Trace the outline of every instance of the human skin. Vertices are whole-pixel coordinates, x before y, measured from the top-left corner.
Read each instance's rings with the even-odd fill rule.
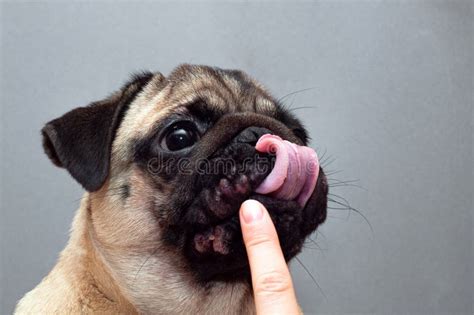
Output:
[[[297,301],[290,273],[282,252],[276,231],[270,216],[264,206],[256,200],[247,200],[241,206],[239,213],[243,238],[248,256],[251,273],[255,302],[257,314],[301,314]]]

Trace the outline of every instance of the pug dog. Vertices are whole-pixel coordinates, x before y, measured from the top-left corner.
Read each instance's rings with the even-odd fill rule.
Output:
[[[275,225],[287,262],[301,251],[303,242],[326,218],[328,185],[323,170],[314,161],[318,159],[309,151],[307,132],[300,121],[259,84],[241,71],[186,64],[178,67],[166,78],[160,73],[145,72],[135,76],[118,91],[107,98],[73,110],[46,124],[42,131],[44,151],[54,164],[65,169],[86,191],[73,221],[70,238],[56,265],[40,284],[21,299],[16,308],[16,314],[74,314],[79,313],[132,314],[250,314],[255,312],[249,267],[240,229],[238,210],[245,199],[256,199],[266,206]],[[314,169],[307,171],[300,167],[309,160]]]

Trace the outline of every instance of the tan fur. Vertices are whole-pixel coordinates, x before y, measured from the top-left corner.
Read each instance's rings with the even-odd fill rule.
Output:
[[[196,284],[181,256],[164,247],[160,240],[160,222],[148,209],[150,201],[163,204],[171,192],[164,182],[162,192],[157,194],[140,170],[131,163],[130,143],[135,139],[146,136],[156,123],[173,111],[179,110],[181,105],[201,97],[214,106],[222,108],[229,112],[249,110],[265,114],[274,110],[274,105],[266,91],[243,73],[238,73],[254,86],[257,93],[245,94],[238,81],[227,75],[214,76],[210,74],[207,68],[185,65],[178,68],[167,78],[157,73],[132,103],[117,132],[112,147],[112,160],[108,179],[101,189],[93,193],[86,193],[73,221],[70,240],[53,269],[37,287],[23,297],[16,308],[16,314],[133,314],[137,313],[156,314],[250,314],[255,311],[249,283],[234,283],[216,282],[206,287]],[[130,197],[123,201],[116,192],[125,183],[130,184]]]
[[[99,313],[132,314],[137,313],[136,309],[124,298],[119,287],[114,282],[110,274],[99,258],[91,239],[89,213],[90,196],[86,193],[73,222],[73,226],[68,244],[61,254],[58,262],[51,272],[47,275],[37,287],[25,295],[16,308],[15,314],[60,314]]]

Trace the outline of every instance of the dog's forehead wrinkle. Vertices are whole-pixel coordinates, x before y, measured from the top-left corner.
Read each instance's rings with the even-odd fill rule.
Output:
[[[218,86],[214,84],[210,84],[206,82],[185,82],[180,85],[179,88],[174,87],[173,92],[167,102],[172,104],[177,103],[187,103],[191,102],[196,99],[201,99],[215,106],[225,106],[226,103],[233,102],[233,96],[228,92]]]
[[[220,92],[224,97],[228,103],[239,104],[245,103],[254,105],[254,101],[257,96],[270,100],[272,98],[260,84],[241,71],[233,70],[226,70],[204,66],[187,66],[178,67],[176,72],[173,73],[171,80],[175,86],[174,90],[189,90],[194,91],[197,95],[202,87],[207,85]]]
[[[190,96],[188,100],[187,104],[197,103],[200,102],[211,106],[207,106],[208,108],[212,107],[213,108],[218,108],[223,111],[228,110],[228,105],[229,101],[227,99],[219,90],[215,89],[206,88],[201,90],[195,94]]]

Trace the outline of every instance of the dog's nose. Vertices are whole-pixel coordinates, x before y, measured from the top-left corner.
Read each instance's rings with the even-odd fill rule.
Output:
[[[251,126],[252,127],[248,127],[242,131],[235,137],[234,141],[240,143],[244,143],[248,144],[252,146],[255,146],[259,138],[265,134],[273,134],[269,129],[261,127]]]

